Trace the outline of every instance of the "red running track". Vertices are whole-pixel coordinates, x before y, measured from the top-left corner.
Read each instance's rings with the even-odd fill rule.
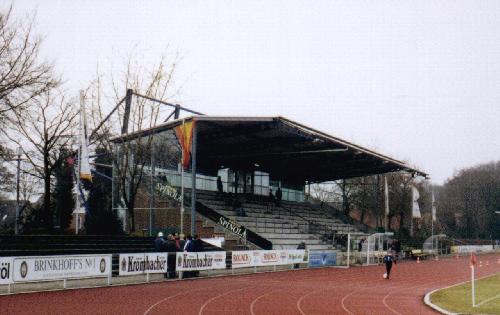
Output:
[[[178,314],[360,314],[436,314],[433,310],[423,304],[423,298],[425,293],[434,289],[469,280],[470,274],[468,258],[435,261],[405,262],[393,266],[390,280],[381,278],[385,270],[383,266],[355,267],[348,269],[329,268],[300,270],[166,282],[149,284],[46,292],[0,296],[0,309],[2,314]],[[478,267],[477,278],[500,272],[500,255],[481,256],[480,260],[484,262],[482,267]]]

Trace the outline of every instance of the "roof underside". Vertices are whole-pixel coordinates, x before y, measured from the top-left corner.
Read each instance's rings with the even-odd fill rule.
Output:
[[[218,169],[225,167],[237,170],[251,171],[258,170],[270,173],[272,178],[298,183],[304,183],[305,181],[320,182],[364,176],[399,171],[406,171],[425,176],[423,172],[412,168],[401,162],[337,138],[325,134],[282,117],[255,118],[249,117],[221,117],[197,116],[191,119],[196,119],[197,137],[197,171],[206,174],[216,174]],[[172,128],[179,124],[179,120],[144,132],[128,135],[115,140],[133,138]]]

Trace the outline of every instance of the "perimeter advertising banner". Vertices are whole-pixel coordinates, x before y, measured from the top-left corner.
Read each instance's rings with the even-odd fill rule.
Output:
[[[474,253],[485,252],[489,252],[493,251],[493,245],[462,245],[458,246],[451,246],[451,253]]]
[[[13,283],[13,258],[11,257],[0,257],[0,285],[9,284]]]
[[[253,252],[254,266],[266,266],[281,265],[288,264],[288,255],[287,250],[257,250]]]
[[[148,273],[167,273],[167,253],[159,253],[128,254],[120,254],[119,257],[120,264],[119,273],[120,276],[125,275],[125,276],[132,275]]]
[[[305,250],[287,250],[288,254],[288,262],[289,264],[308,263],[309,261],[309,256],[307,251]]]
[[[309,263],[309,258],[308,251],[304,250],[256,250],[252,251],[232,251],[232,268],[241,268],[259,266],[267,266],[291,264],[302,263]]]
[[[55,280],[73,278],[98,277],[108,277],[111,273],[111,255],[72,255],[68,256],[51,256],[29,257],[14,257],[14,268],[13,274],[15,282],[21,282],[39,280]]]
[[[254,263],[254,251],[233,251],[232,254],[232,268],[240,268],[251,267],[255,266]]]
[[[309,266],[312,267],[335,266],[336,264],[336,253],[332,252],[319,252],[313,251],[315,252],[309,252]]]
[[[226,269],[226,251],[216,251],[214,252],[178,252],[176,255],[176,270],[179,271],[207,270],[220,269]]]

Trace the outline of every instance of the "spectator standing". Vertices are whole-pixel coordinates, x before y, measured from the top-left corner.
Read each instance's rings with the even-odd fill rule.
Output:
[[[182,251],[182,247],[180,245],[180,238],[178,234],[177,233],[173,233],[173,238],[175,243],[176,251],[177,252]]]
[[[222,196],[223,194],[223,184],[220,176],[218,176],[217,179],[217,190],[218,194]]]
[[[167,238],[166,244],[167,260],[167,273],[165,276],[169,278],[175,278],[175,271],[176,255],[177,249],[176,251],[175,241],[172,234],[169,234]]]
[[[188,235],[187,238],[184,248],[184,251],[187,252],[192,252],[194,251],[194,247],[191,235]]]
[[[159,232],[154,242],[155,251],[158,252],[163,252],[165,249],[165,241],[163,238],[163,233],[161,232]]]
[[[386,279],[389,279],[392,266],[393,260],[392,254],[391,251],[388,251],[386,255],[384,256],[383,261],[385,263],[386,269]]]
[[[200,239],[198,235],[196,235],[194,236],[193,245],[193,251],[196,252],[203,252],[203,243],[201,239]]]
[[[273,208],[275,204],[275,197],[271,188],[269,188],[269,195],[268,212],[271,213],[272,213]]]
[[[179,238],[179,245],[180,251],[184,251],[184,247],[186,242],[186,238],[184,234],[182,232],[179,236],[180,240]]]
[[[282,198],[282,192],[280,187],[279,186],[276,192],[276,206],[280,206]]]
[[[363,244],[365,240],[363,237],[362,240],[361,238],[358,244],[358,251],[361,252],[363,247]]]

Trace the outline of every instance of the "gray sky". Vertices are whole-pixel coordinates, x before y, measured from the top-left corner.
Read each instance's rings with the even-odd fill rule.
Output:
[[[119,56],[125,56],[135,47],[144,57],[144,62],[154,64],[165,51],[181,53],[182,61],[176,79],[182,90],[175,100],[183,105],[208,114],[221,115],[281,115],[408,162],[430,173],[434,182],[441,183],[460,168],[500,159],[500,1],[203,1],[56,1],[14,0],[15,14],[19,17],[37,8],[38,32],[45,36],[43,51],[56,65],[65,78],[70,91],[75,94],[95,75],[97,66],[106,69]]]

